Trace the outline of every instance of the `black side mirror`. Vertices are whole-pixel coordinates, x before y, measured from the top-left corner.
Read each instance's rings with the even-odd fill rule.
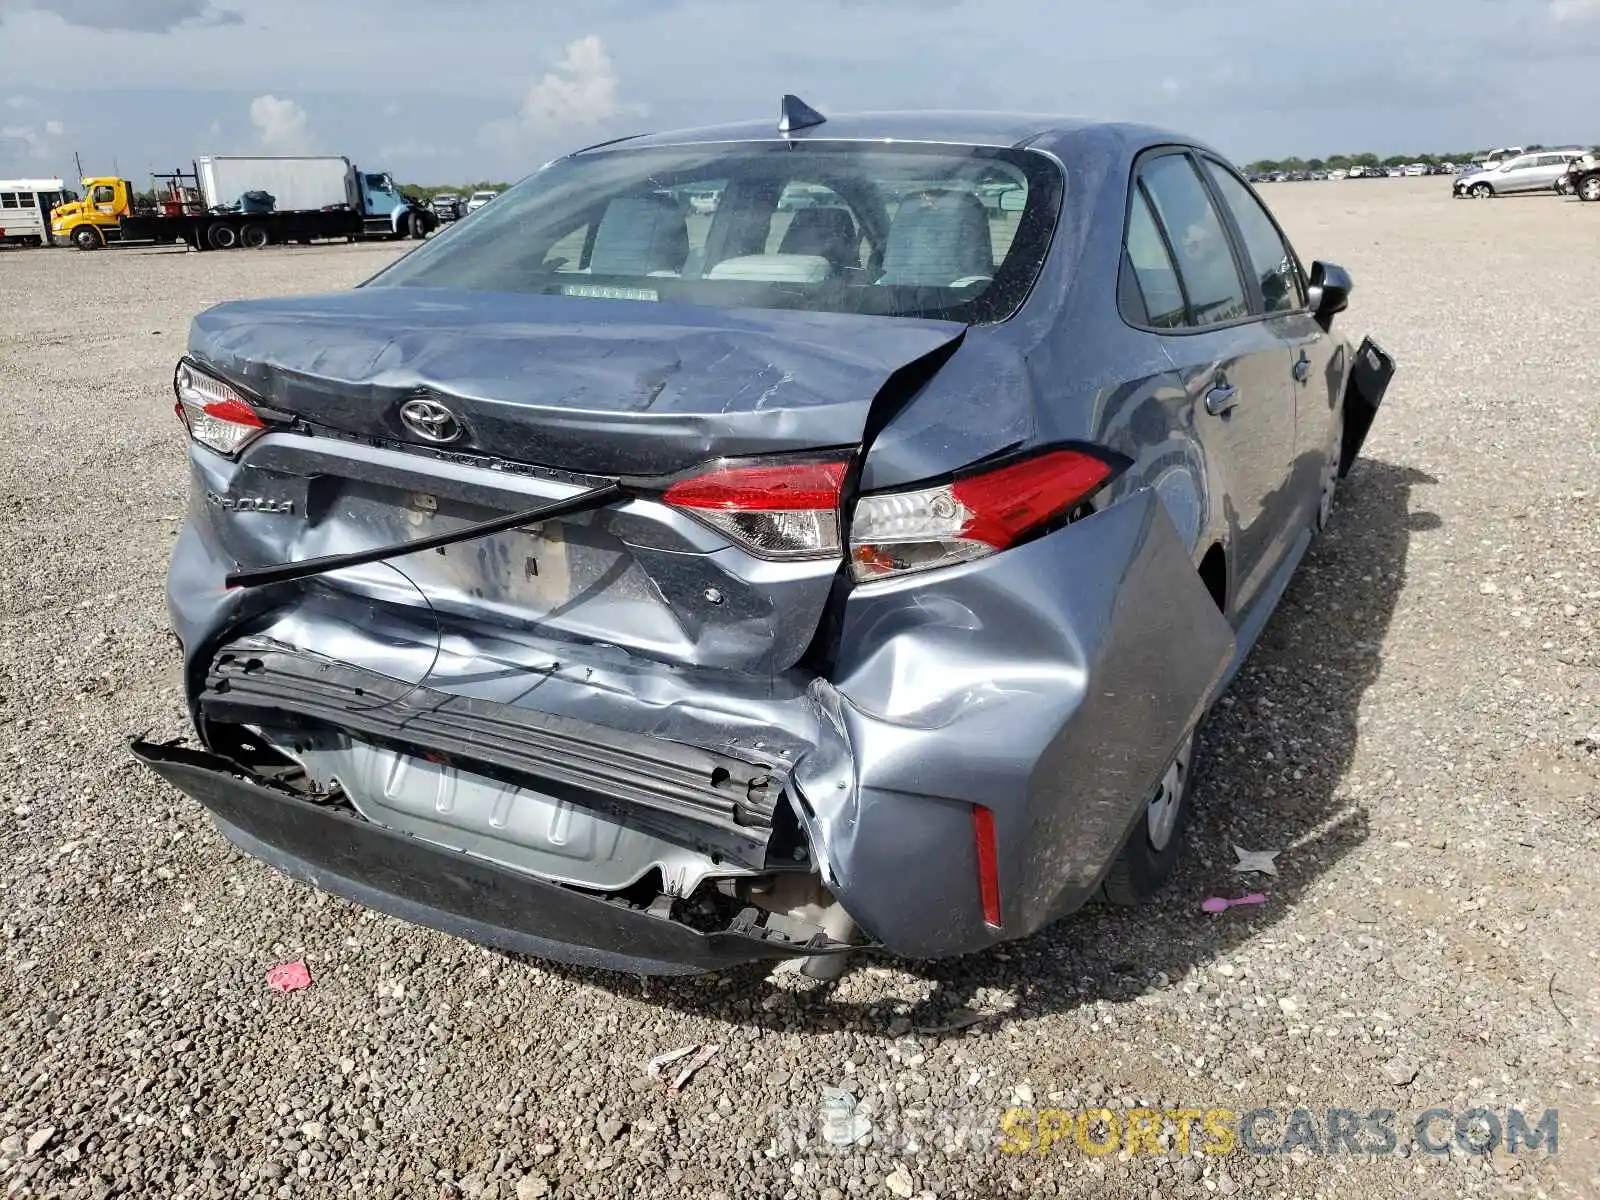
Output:
[[[1325,330],[1330,328],[1333,317],[1347,308],[1353,283],[1347,271],[1336,264],[1318,260],[1312,264],[1308,288],[1308,303],[1314,317]]]

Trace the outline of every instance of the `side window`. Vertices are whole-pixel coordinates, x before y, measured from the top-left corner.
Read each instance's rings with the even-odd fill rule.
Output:
[[[1305,307],[1306,301],[1296,263],[1281,235],[1261,203],[1236,176],[1216,162],[1206,159],[1206,168],[1226,207],[1230,210],[1241,233],[1250,266],[1260,285],[1266,313],[1295,312]]]
[[[5,192],[0,194],[0,208],[17,208],[17,203],[15,193]]]
[[[92,203],[97,205],[114,203],[114,196],[113,189],[108,185],[101,185],[93,189]]]
[[[1143,304],[1143,313],[1125,313],[1134,323],[1163,328],[1176,328],[1184,325],[1186,318],[1186,303],[1177,273],[1142,188],[1136,188],[1133,194],[1126,237],[1127,264],[1133,272]]]
[[[1160,221],[1167,232],[1189,300],[1191,325],[1205,326],[1236,320],[1251,313],[1243,285],[1224,226],[1201,180],[1186,155],[1168,153],[1152,160],[1144,167],[1141,176]]]

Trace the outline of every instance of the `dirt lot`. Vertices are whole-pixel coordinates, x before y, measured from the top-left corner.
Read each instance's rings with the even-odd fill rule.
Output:
[[[1209,730],[1191,856],[1164,904],[1140,913],[1089,911],[1028,942],[963,962],[867,962],[831,991],[747,974],[683,982],[641,981],[512,960],[317,894],[230,850],[195,806],[131,764],[126,735],[185,730],[161,587],[184,501],[187,475],[168,382],[193,312],[223,298],[349,285],[397,253],[387,246],[228,253],[22,251],[0,254],[0,395],[10,416],[0,447],[0,506],[14,537],[0,584],[0,1176],[8,1196],[896,1196],[1589,1196],[1600,1194],[1600,979],[1594,917],[1600,884],[1600,369],[1593,298],[1600,293],[1600,207],[1544,198],[1452,203],[1442,179],[1275,185],[1264,188],[1304,255],[1343,262],[1358,282],[1345,330],[1375,332],[1401,369],[1339,511]],[[1252,1127],[1255,1144],[1293,1153],[1204,1153],[1198,1130],[1185,1152],[1093,1155],[1066,1134],[1047,1152],[1006,1153],[997,1143],[1004,1110],[1274,1109]],[[1413,1116],[1432,1107],[1558,1117],[1558,1153],[1433,1154],[1413,1143]],[[1280,851],[1265,907],[1203,916],[1200,898],[1234,891],[1232,844]],[[1356,1154],[1329,1130],[1328,1108],[1397,1111],[1395,1154]],[[721,1054],[674,1097],[641,1075],[651,1054],[690,1043],[716,1043]],[[818,1107],[828,1087],[848,1088],[873,1136],[845,1151],[819,1137]],[[268,993],[266,969],[303,955],[315,983],[291,996]],[[1434,1143],[1454,1140],[1448,1117],[1426,1126]]]

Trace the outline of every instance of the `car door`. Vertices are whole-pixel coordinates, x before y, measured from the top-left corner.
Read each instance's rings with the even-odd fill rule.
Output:
[[[1165,330],[1164,345],[1188,394],[1195,433],[1205,455],[1212,527],[1225,531],[1230,567],[1229,615],[1236,625],[1252,607],[1282,556],[1288,470],[1294,447],[1295,422],[1290,353],[1281,336],[1263,320],[1242,272],[1235,240],[1195,159],[1184,149],[1164,149],[1140,159],[1133,215],[1139,220],[1140,202],[1147,206],[1154,232],[1173,263],[1184,305],[1183,323]]]
[[[1511,160],[1501,168],[1501,179],[1496,184],[1496,190],[1508,193],[1521,192],[1529,190],[1536,186],[1535,156],[1520,156]]]
[[[1267,329],[1288,348],[1295,420],[1294,448],[1283,512],[1290,541],[1309,525],[1317,509],[1323,468],[1340,434],[1339,421],[1344,367],[1336,341],[1319,325],[1310,309],[1303,267],[1291,244],[1263,202],[1224,162],[1207,156],[1202,158],[1208,178],[1226,215],[1233,221]]]

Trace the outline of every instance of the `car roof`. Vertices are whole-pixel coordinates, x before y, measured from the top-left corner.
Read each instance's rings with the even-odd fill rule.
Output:
[[[1178,143],[1204,145],[1196,139],[1154,126],[1051,114],[954,110],[950,111],[897,111],[846,113],[826,116],[825,123],[780,133],[777,118],[646,133],[589,146],[578,154],[604,149],[671,147],[724,142],[891,141],[994,147],[1051,146],[1086,135],[1108,138],[1132,150],[1147,144]]]

